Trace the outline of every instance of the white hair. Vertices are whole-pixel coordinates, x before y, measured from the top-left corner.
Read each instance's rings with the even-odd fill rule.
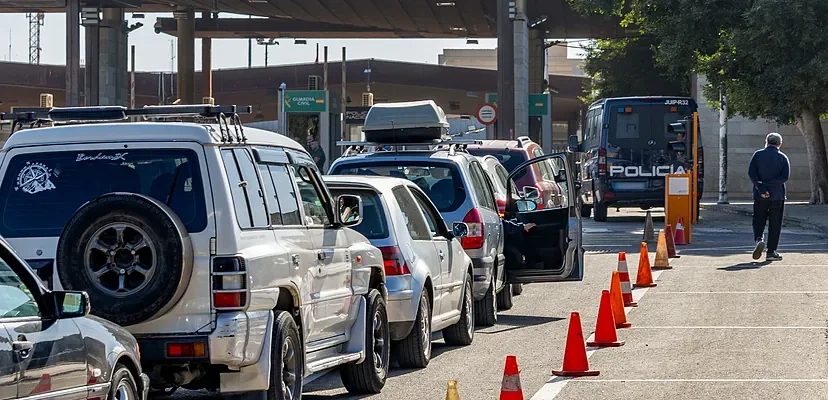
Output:
[[[782,136],[778,133],[774,132],[767,134],[766,140],[766,144],[771,145],[778,146],[782,144]]]

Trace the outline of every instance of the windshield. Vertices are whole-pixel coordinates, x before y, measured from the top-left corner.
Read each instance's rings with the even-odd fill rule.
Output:
[[[433,202],[440,212],[451,212],[459,208],[465,200],[465,188],[459,171],[455,165],[447,163],[423,162],[393,161],[394,162],[370,163],[349,163],[335,167],[331,174],[336,175],[358,175],[395,177],[409,180],[419,186]]]
[[[168,204],[185,225],[189,232],[200,232],[206,227],[207,219],[205,202],[197,156],[194,151],[186,149],[131,149],[84,152],[73,151],[61,152],[29,153],[15,156],[9,161],[0,190],[2,209],[0,216],[0,235],[7,237],[55,237],[60,236],[64,226],[75,212],[86,203],[106,193],[123,192],[142,194]]]
[[[334,197],[345,194],[356,195],[360,197],[362,202],[362,222],[352,228],[370,240],[381,239],[387,238],[389,234],[385,212],[382,206],[379,196],[376,192],[368,190],[359,190],[335,188],[329,188]]]

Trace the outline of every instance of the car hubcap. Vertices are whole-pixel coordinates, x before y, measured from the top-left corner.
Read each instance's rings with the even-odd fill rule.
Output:
[[[120,222],[106,225],[95,232],[86,247],[85,254],[86,272],[96,288],[112,296],[122,298],[141,291],[148,284],[156,269],[157,258],[152,241],[144,230],[132,224]]]
[[[421,332],[422,338],[424,345],[424,354],[427,360],[430,358],[431,348],[431,338],[430,317],[427,305],[427,300],[422,298],[421,303]]]
[[[378,376],[384,377],[385,371],[385,325],[382,320],[380,311],[379,310],[375,312],[373,319],[373,326],[374,346],[373,353],[375,370]]]
[[[287,399],[294,399],[294,395],[296,394],[295,386],[297,381],[297,369],[298,365],[296,355],[295,346],[291,337],[286,337],[282,345],[281,354],[282,352],[282,375],[281,379],[282,383],[282,392]]]
[[[130,387],[129,387],[127,382],[122,381],[119,385],[115,394],[115,400],[133,400],[131,393]]]

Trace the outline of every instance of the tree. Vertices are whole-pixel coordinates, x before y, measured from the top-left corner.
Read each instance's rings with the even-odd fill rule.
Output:
[[[687,96],[690,92],[690,82],[686,73],[673,73],[663,66],[656,63],[654,48],[657,40],[651,35],[644,35],[639,37],[630,38],[598,40],[595,45],[587,48],[587,53],[584,63],[584,70],[593,79],[588,88],[590,94],[585,100],[591,102],[600,98],[643,95],[660,95]]]
[[[709,101],[716,102],[720,88],[727,90],[730,112],[752,118],[766,118],[797,126],[805,139],[811,173],[811,204],[825,204],[828,200],[828,156],[819,117],[828,112],[828,36],[822,28],[821,19],[828,14],[828,2],[821,0],[569,0],[581,12],[596,12],[623,18],[623,24],[638,26],[642,32],[653,35],[659,42],[656,56],[659,63],[673,72],[687,69],[708,76],[710,83],[704,94]]]

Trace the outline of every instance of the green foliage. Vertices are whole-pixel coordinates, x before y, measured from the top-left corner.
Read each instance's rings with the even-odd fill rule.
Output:
[[[654,50],[656,43],[655,38],[649,34],[634,38],[598,40],[595,45],[587,49],[587,54],[584,64],[584,69],[587,74],[594,78],[588,89],[590,95],[583,100],[588,103],[601,98],[626,96],[653,95],[687,96],[690,92],[690,84],[686,69],[680,72],[676,69],[672,71],[665,67],[656,63]]]

